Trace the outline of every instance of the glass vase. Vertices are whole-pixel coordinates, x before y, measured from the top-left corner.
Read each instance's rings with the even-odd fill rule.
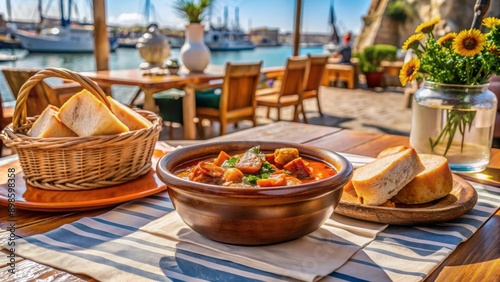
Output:
[[[488,84],[476,85],[458,85],[437,83],[425,81],[423,87],[415,92],[412,108],[412,123],[410,137],[410,145],[419,153],[436,154],[447,158],[452,172],[476,172],[484,170],[489,163],[497,106],[497,100],[495,94],[488,89]]]

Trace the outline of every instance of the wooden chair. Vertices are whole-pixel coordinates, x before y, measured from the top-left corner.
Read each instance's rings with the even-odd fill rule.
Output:
[[[65,83],[61,86],[52,87],[42,81],[35,86],[31,91],[26,102],[27,108],[27,116],[33,116],[38,115],[50,104],[59,107],[72,95],[82,90],[82,87],[77,83],[73,82]],[[32,76],[36,74],[39,71],[35,69],[27,69],[7,68],[2,70],[4,76],[16,100],[19,91],[24,83]]]
[[[221,91],[218,108],[210,107],[196,105],[196,116],[199,120],[199,126],[204,118],[212,121],[216,121],[220,123],[220,135],[226,134],[226,127],[228,123],[237,123],[243,120],[248,120],[252,121],[254,127],[257,124],[255,114],[256,104],[255,95],[260,76],[260,72],[262,61],[254,64],[234,64],[227,62],[225,69],[225,75],[222,84],[218,85],[208,84],[197,86],[194,90],[199,90],[221,86]]]
[[[308,66],[306,70],[305,80],[304,85],[303,97],[302,101],[309,99],[316,99],[318,110],[321,116],[323,116],[320,103],[319,96],[319,88],[321,84],[323,75],[325,70],[325,67],[328,62],[329,57],[322,55],[308,55]],[[305,117],[304,102],[302,105],[302,110]]]
[[[308,60],[306,57],[293,57],[288,59],[280,88],[278,89],[270,89],[271,93],[263,93],[256,98],[258,106],[263,106],[277,109],[277,120],[281,121],[281,108],[290,106],[294,106],[294,121],[299,121],[299,113],[302,111],[304,117],[304,121],[307,122],[305,115],[302,110],[302,104],[304,85],[304,78],[305,78]]]

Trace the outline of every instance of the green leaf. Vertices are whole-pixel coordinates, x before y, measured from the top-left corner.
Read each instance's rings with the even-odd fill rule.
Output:
[[[257,184],[257,180],[261,179],[257,176],[253,175],[246,175],[248,176],[244,176],[242,180],[244,183],[252,185],[256,185]]]
[[[260,172],[262,174],[268,174],[273,172],[277,170],[269,163],[270,162],[265,161],[262,166]]]
[[[231,168],[235,166],[237,161],[238,161],[238,157],[234,156],[224,162],[222,165],[222,167],[229,168]]]

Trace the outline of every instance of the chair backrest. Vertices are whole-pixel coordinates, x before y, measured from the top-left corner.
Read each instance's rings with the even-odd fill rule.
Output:
[[[249,64],[232,64],[228,62],[226,63],[225,72],[225,76],[223,84],[220,102],[220,111],[233,111],[239,109],[250,107],[255,107],[256,105],[255,95],[258,84],[260,80],[260,73],[262,61],[257,62],[259,63]]]
[[[26,101],[27,111],[27,116],[33,116],[38,115],[50,104],[51,104],[60,108],[61,104],[59,97],[55,96],[49,91],[47,90],[49,86],[44,82],[42,81],[32,88]],[[31,69],[21,69],[7,68],[2,70],[5,78],[15,98],[17,99],[20,90],[23,84],[32,76],[36,74],[39,70]]]
[[[308,54],[308,64],[305,77],[304,87],[304,91],[309,91],[318,90],[321,83],[325,68],[328,61],[329,57],[324,55],[312,55]]]
[[[3,108],[3,100],[0,92],[0,130],[1,130],[7,126],[8,124],[12,122],[12,113],[13,113],[12,109],[7,109],[7,110]],[[9,113],[6,113],[7,112]]]
[[[280,93],[281,96],[294,95],[302,95],[304,79],[306,72],[308,59],[305,57],[292,57],[288,58],[284,74],[282,79],[282,83]]]

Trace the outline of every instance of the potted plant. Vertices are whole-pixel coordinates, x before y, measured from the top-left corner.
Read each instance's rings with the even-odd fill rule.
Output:
[[[364,73],[366,78],[367,86],[371,88],[376,87],[381,87],[384,73],[383,73],[381,65],[382,61],[396,61],[397,48],[396,46],[384,44],[376,44],[368,47],[364,49],[362,53],[358,55],[360,69]]]
[[[180,16],[186,19],[190,23],[186,26],[185,37],[185,41],[180,50],[180,55],[182,62],[187,69],[192,72],[203,72],[203,71],[209,63],[210,59],[210,52],[204,41],[204,27],[202,23],[205,19],[207,13],[212,1],[210,0],[175,0],[174,8]]]
[[[413,9],[411,5],[407,1],[403,0],[395,0],[397,1],[390,2],[387,7],[386,12],[390,19],[396,22],[403,23],[405,23],[407,19],[412,17],[413,15]]]

